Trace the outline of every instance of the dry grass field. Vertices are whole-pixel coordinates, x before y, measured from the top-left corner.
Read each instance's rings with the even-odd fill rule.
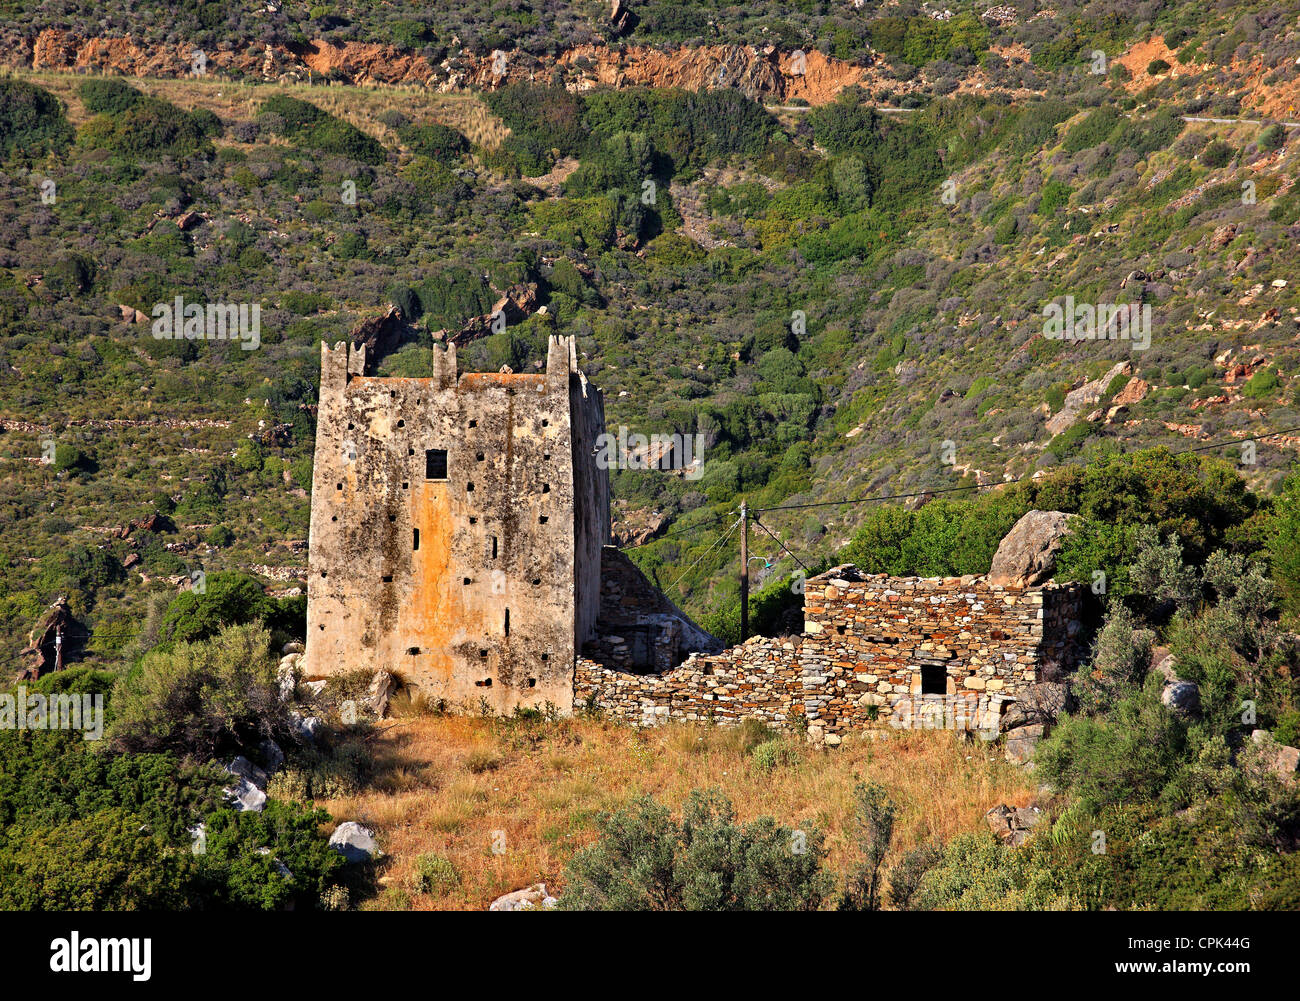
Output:
[[[541,880],[560,890],[564,865],[574,851],[594,838],[596,815],[648,793],[676,811],[692,789],[718,787],[731,799],[741,823],[766,814],[794,828],[814,823],[827,832],[828,866],[838,877],[856,861],[850,840],[853,786],[860,780],[882,783],[898,807],[893,853],[900,853],[929,837],[944,839],[981,825],[982,813],[999,802],[1025,806],[1034,793],[1033,781],[1002,761],[998,750],[945,731],[890,733],[828,751],[810,749],[796,736],[783,737],[789,761],[764,771],[749,752],[769,735],[756,728],[673,725],[646,731],[589,719],[504,721],[450,716],[411,716],[383,722],[371,740],[379,769],[362,794],[319,802],[339,821],[356,820],[374,828],[388,859],[379,879],[383,890],[366,908],[483,909],[497,896]],[[436,879],[420,879],[420,858]]]
[[[379,115],[388,110],[398,110],[416,122],[436,122],[455,128],[479,146],[497,147],[508,131],[475,94],[445,94],[413,86],[362,87],[358,86],[234,82],[227,80],[138,78],[126,76],[123,80],[144,93],[166,100],[185,110],[207,108],[225,121],[254,119],[263,101],[275,94],[285,94],[309,102],[369,133],[391,148],[399,145],[395,134],[379,122]],[[49,90],[66,103],[68,119],[77,127],[90,118],[77,96],[78,86],[92,75],[26,71],[13,74]]]

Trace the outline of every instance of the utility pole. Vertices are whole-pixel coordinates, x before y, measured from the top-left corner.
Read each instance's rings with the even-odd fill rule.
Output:
[[[742,644],[748,637],[748,613],[749,591],[748,556],[748,514],[747,503],[742,499],[740,510],[740,627],[740,637]]]

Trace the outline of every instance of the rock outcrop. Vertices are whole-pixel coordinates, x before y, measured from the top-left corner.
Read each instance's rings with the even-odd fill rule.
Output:
[[[1118,375],[1131,373],[1131,362],[1125,361],[1117,364],[1101,377],[1086,383],[1066,395],[1062,408],[1045,422],[1046,431],[1054,436],[1060,434],[1079,420],[1087,410],[1100,401],[1111,381]]]
[[[1300,769],[1300,749],[1287,745],[1279,744],[1268,731],[1258,729],[1251,732],[1251,740],[1260,747],[1262,759],[1269,770],[1283,778],[1295,780]]]
[[[988,578],[988,584],[1019,588],[1037,586],[1049,581],[1055,571],[1056,557],[1069,531],[1070,521],[1078,516],[1064,513],[1033,510],[1024,515],[1003,539],[994,556]]]
[[[540,908],[549,909],[554,907],[558,901],[556,897],[552,896],[544,883],[538,883],[504,895],[494,900],[489,907],[489,911],[519,911]]]
[[[598,86],[622,87],[643,86],[696,90],[736,88],[752,99],[803,100],[814,106],[832,101],[843,88],[886,79],[879,67],[853,64],[815,51],[724,44],[669,48],[651,45],[582,44],[542,58],[527,52],[459,49],[436,62],[419,52],[376,43],[314,39],[301,44],[237,43],[206,52],[208,74],[219,77],[233,70],[251,78],[284,82],[336,82],[357,85],[415,85],[442,92],[498,88],[507,84],[559,77],[565,87],[578,92]],[[65,71],[79,69],[118,75],[180,78],[191,75],[192,42],[158,46],[123,37],[87,37],[60,29],[47,29],[5,47],[0,64],[12,68]],[[616,37],[635,25],[635,15],[624,2],[611,7],[610,30]],[[890,79],[894,87],[907,91],[915,86]]]
[[[35,681],[45,674],[62,668],[67,661],[74,645],[80,645],[80,637],[83,629],[73,618],[66,597],[60,596],[50,607],[46,614],[30,632],[28,638],[28,646],[18,653],[20,657],[31,657],[30,661],[18,675],[18,681]]]
[[[348,335],[354,347],[365,347],[366,375],[373,375],[381,359],[399,346],[406,337],[409,329],[402,312],[398,306],[390,304],[384,315],[364,319]]]
[[[1043,818],[1042,812],[1036,807],[1013,808],[1005,804],[1000,804],[985,813],[985,821],[991,831],[1000,841],[1013,847],[1019,847],[1030,835]]]
[[[349,821],[340,824],[332,834],[329,840],[329,846],[351,863],[365,862],[379,855],[379,849],[374,837],[374,832],[356,822]]]

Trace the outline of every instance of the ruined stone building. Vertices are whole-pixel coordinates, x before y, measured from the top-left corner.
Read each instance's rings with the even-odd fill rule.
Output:
[[[757,637],[717,654],[694,653],[673,670],[639,675],[584,656],[578,661],[576,699],[639,727],[675,720],[734,723],[753,718],[779,728],[805,727],[811,739],[836,745],[851,732],[880,727],[1003,728],[1010,707],[1039,700],[1042,686],[1055,684],[1075,668],[1084,646],[1080,629],[1084,588],[1078,584],[997,585],[985,577],[925,578],[862,574],[853,566],[840,566],[805,582],[803,632],[780,638]]]
[[[757,637],[719,653],[700,650],[672,669],[640,674],[590,648],[578,659],[574,699],[636,726],[654,726],[671,720],[737,723],[750,718],[775,727],[805,730],[810,742],[837,745],[853,733],[886,727],[978,730],[987,740],[1006,733],[1008,758],[1022,760],[1066,701],[1064,679],[1075,670],[1089,645],[1087,590],[1082,584],[1054,582],[1055,559],[1074,515],[1033,510],[1024,515],[1001,542],[988,575],[938,578],[896,577],[863,573],[851,564],[837,567],[804,581],[803,629],[796,635]]]
[[[672,719],[733,722],[749,719],[806,730],[810,739],[834,745],[854,730],[910,725],[932,711],[963,713],[954,725],[997,732],[1009,722],[1034,723],[1028,711],[1074,667],[1084,646],[1082,586],[1050,581],[1070,515],[1029,511],[1002,542],[989,577],[892,578],[840,567],[806,581],[801,635],[753,639],[728,650],[692,622],[610,541],[609,484],[596,442],[604,431],[603,396],[580,372],[572,339],[552,336],[544,374],[457,374],[455,345],[434,352],[436,374],[428,379],[365,376],[366,347],[323,345],[309,545],[308,635],[302,668],[308,677],[385,670],[453,709],[507,713],[520,706],[587,704],[640,726]]]
[[[552,336],[544,374],[457,374],[455,346],[434,350],[437,374],[430,378],[381,378],[365,376],[365,347],[323,345],[309,545],[308,636],[303,668],[308,677],[384,669],[452,707],[508,712],[520,705],[571,708],[576,653],[595,633],[600,597],[602,550],[610,534],[608,475],[595,463],[595,438],[605,430],[602,394],[579,371],[573,339]]]

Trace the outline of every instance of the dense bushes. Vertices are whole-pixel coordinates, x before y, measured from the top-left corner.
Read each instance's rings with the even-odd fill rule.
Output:
[[[212,113],[202,109],[186,113],[165,100],[143,96],[126,104],[119,93],[116,99],[108,98],[106,102],[121,109],[111,114],[99,114],[81,130],[79,141],[88,147],[108,150],[124,159],[145,159],[165,153],[179,156],[213,152],[209,138],[222,132],[220,122]]]
[[[114,718],[109,736],[117,748],[134,751],[172,751],[205,759],[255,746],[263,739],[290,740],[292,733],[284,704],[280,700],[273,659],[269,655],[269,634],[256,624],[227,627],[210,640],[150,651],[118,684],[113,694]]]
[[[694,792],[684,806],[680,822],[674,820],[668,810],[646,796],[628,809],[603,816],[599,822],[601,841],[576,853],[566,871],[567,887],[560,906],[586,910],[817,910],[829,889],[829,879],[819,870],[824,857],[823,835],[815,830],[794,832],[765,817],[741,828],[728,800],[718,792]]]
[[[876,18],[869,24],[869,38],[872,47],[890,56],[902,59],[915,66],[921,66],[936,60],[962,59],[968,62],[987,49],[989,36],[987,27],[971,13],[963,13],[942,22],[927,16],[900,17],[894,16]]]
[[[193,589],[180,593],[168,606],[163,618],[165,639],[186,642],[210,638],[226,626],[260,622],[266,624],[274,633],[285,634],[301,639],[305,632],[306,596],[295,599],[271,599],[253,577],[237,571],[220,571],[204,577],[201,591]]]
[[[115,114],[126,110],[134,106],[145,97],[140,91],[121,80],[113,78],[87,79],[77,90],[85,109],[93,114]]]
[[[926,120],[915,122],[882,116],[866,102],[866,97],[859,88],[849,88],[842,92],[835,101],[815,109],[808,117],[817,142],[836,154],[852,154],[864,164],[871,204],[892,215],[898,214],[920,197],[932,197],[943,172],[943,163],[939,153],[939,145]]]
[[[261,112],[275,129],[299,147],[333,153],[367,164],[382,164],[385,159],[385,151],[378,141],[347,122],[337,118],[309,103],[286,95],[274,95],[262,104]]]
[[[0,731],[0,909],[115,910],[316,906],[342,864],[317,827],[328,817],[323,812],[272,800],[261,813],[239,813],[224,805],[221,789],[230,779],[215,767],[182,765],[170,754],[117,754],[94,750],[77,733]]]
[[[32,157],[43,155],[46,151],[59,149],[71,142],[74,134],[71,125],[67,122],[61,102],[46,90],[26,82],[12,79],[0,79],[0,157],[6,158],[15,152]]]
[[[456,163],[469,149],[469,142],[463,135],[451,127],[436,123],[406,126],[398,130],[399,137],[413,152],[444,164]]]
[[[583,100],[561,88],[532,86],[525,84],[510,84],[484,95],[488,105],[512,131],[503,148],[516,158],[523,173],[533,175],[545,173],[554,163],[553,149],[561,156],[574,156],[584,147],[586,135],[582,122]]]

